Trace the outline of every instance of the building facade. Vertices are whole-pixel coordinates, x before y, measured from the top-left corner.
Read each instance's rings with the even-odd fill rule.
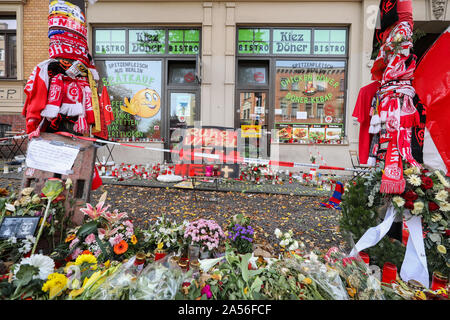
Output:
[[[360,88],[370,82],[372,42],[379,4],[378,0],[322,1],[179,1],[129,1],[99,0],[94,4],[85,3],[86,16],[89,27],[89,43],[100,77],[99,87],[107,86],[115,119],[109,128],[110,139],[157,148],[171,147],[171,133],[178,128],[188,126],[211,126],[240,129],[252,128],[259,132],[256,155],[277,160],[309,163],[311,154],[319,154],[329,166],[351,167],[349,150],[357,150],[359,126],[352,114]],[[48,57],[47,19],[48,1],[23,0],[19,1],[0,1],[0,11],[5,19],[15,19],[15,67],[10,54],[3,60],[10,65],[0,64],[5,76],[0,81],[0,123],[15,122],[18,129],[24,121],[20,114],[24,100],[23,87],[34,66]],[[417,42],[419,52],[423,52],[450,23],[449,1],[413,0],[415,27],[424,31],[427,35]],[[116,146],[112,151],[115,162],[148,163],[164,160],[164,154],[160,152]],[[6,42],[0,48],[10,45],[11,39],[7,29],[0,27]],[[101,147],[99,155],[107,155],[109,151]],[[249,156],[255,157],[255,151],[250,150]],[[143,100],[148,108],[140,107]]]

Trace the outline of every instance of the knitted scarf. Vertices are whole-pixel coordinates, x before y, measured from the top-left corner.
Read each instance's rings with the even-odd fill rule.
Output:
[[[383,172],[381,184],[380,188],[380,192],[390,194],[399,194],[403,193],[406,185],[406,182],[403,176],[403,169],[402,158],[398,149],[397,146],[396,134],[391,135],[391,139],[389,143],[386,155],[384,172]]]

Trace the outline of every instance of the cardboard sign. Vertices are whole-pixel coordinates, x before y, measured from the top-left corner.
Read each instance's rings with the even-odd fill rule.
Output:
[[[206,176],[206,167],[209,165],[203,164],[176,164],[175,167],[175,175],[192,177],[195,176]],[[214,177],[227,178],[231,178],[236,179],[239,175],[239,164],[221,164],[223,165],[218,165],[217,176],[212,176]]]

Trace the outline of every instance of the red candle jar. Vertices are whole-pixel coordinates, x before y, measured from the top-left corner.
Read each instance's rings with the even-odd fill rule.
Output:
[[[166,256],[166,252],[165,252],[162,250],[156,250],[155,253],[155,261],[159,260],[165,257]]]
[[[393,263],[386,262],[383,267],[382,276],[382,282],[385,283],[389,283],[394,282],[396,281],[397,273],[397,269],[396,265],[392,264]]]
[[[443,275],[442,273],[435,271],[432,275],[432,279],[431,290],[434,291],[435,291],[441,288],[446,288],[448,284],[448,278]]]
[[[364,252],[359,252],[359,255],[364,262],[368,265],[369,265],[370,259],[368,254]]]

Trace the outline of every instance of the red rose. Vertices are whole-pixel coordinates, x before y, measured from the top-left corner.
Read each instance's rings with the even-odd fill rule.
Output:
[[[405,203],[404,207],[407,209],[413,210],[414,208],[414,202],[410,200],[407,200]]]
[[[406,192],[403,195],[403,197],[407,202],[410,201],[412,202],[418,199],[418,196],[414,191],[410,190]]]
[[[447,229],[445,234],[447,235],[445,236],[450,236],[450,229]]]
[[[431,201],[429,201],[428,204],[429,211],[434,211],[439,209],[439,207],[435,202]]]
[[[426,176],[423,176],[421,177],[422,181],[422,185],[421,187],[425,190],[431,189],[433,186],[433,182],[431,178]]]

